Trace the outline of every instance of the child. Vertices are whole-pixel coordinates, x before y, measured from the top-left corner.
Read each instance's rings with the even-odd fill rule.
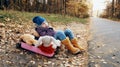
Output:
[[[33,19],[33,23],[35,23],[36,27],[34,33],[35,36],[38,37],[46,35],[52,36],[56,39],[59,39],[60,40],[62,44],[64,44],[66,48],[74,54],[80,53],[79,52],[84,50],[80,45],[79,46],[76,38],[75,38],[71,30],[70,29],[66,29],[65,31],[58,30],[60,31],[54,31],[53,28],[49,27],[48,23],[47,23],[46,19],[40,16],[35,16]]]

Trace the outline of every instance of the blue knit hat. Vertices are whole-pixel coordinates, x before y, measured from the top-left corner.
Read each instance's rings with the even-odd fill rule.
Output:
[[[46,22],[46,19],[40,16],[35,16],[33,19],[33,23],[38,24],[36,25],[41,25],[45,20]]]

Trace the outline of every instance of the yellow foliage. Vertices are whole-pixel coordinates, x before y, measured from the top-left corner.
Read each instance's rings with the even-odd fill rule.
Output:
[[[82,2],[70,1],[68,2],[67,3],[67,13],[68,13],[73,16],[82,17],[84,17],[85,14],[88,14],[88,6],[84,3]]]

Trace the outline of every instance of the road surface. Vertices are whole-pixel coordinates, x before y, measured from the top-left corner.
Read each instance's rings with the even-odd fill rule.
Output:
[[[89,50],[89,67],[120,67],[120,22],[117,22],[109,20],[98,18],[91,18],[92,22],[91,20],[91,38],[89,42],[88,40],[89,47],[88,52]]]

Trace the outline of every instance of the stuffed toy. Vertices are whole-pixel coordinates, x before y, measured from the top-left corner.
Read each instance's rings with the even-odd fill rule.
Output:
[[[35,38],[33,35],[29,34],[24,34],[20,36],[20,39],[24,42],[29,45],[33,45],[37,43],[37,39],[36,41]]]
[[[57,40],[51,36],[46,36],[48,35],[44,36],[40,36],[38,40],[35,40],[35,37],[33,35],[29,34],[24,34],[20,36],[20,39],[27,44],[33,46],[33,45],[38,48],[43,52],[49,54],[51,54],[55,52],[58,46],[59,48],[61,46],[61,42],[58,40]]]
[[[39,40],[38,38],[38,43],[34,45],[36,46],[34,47],[37,47],[42,51],[46,53],[50,54],[56,51],[57,47],[61,47],[59,46],[61,45],[59,40],[57,40],[51,36],[46,36],[48,35],[44,36],[40,36]]]

